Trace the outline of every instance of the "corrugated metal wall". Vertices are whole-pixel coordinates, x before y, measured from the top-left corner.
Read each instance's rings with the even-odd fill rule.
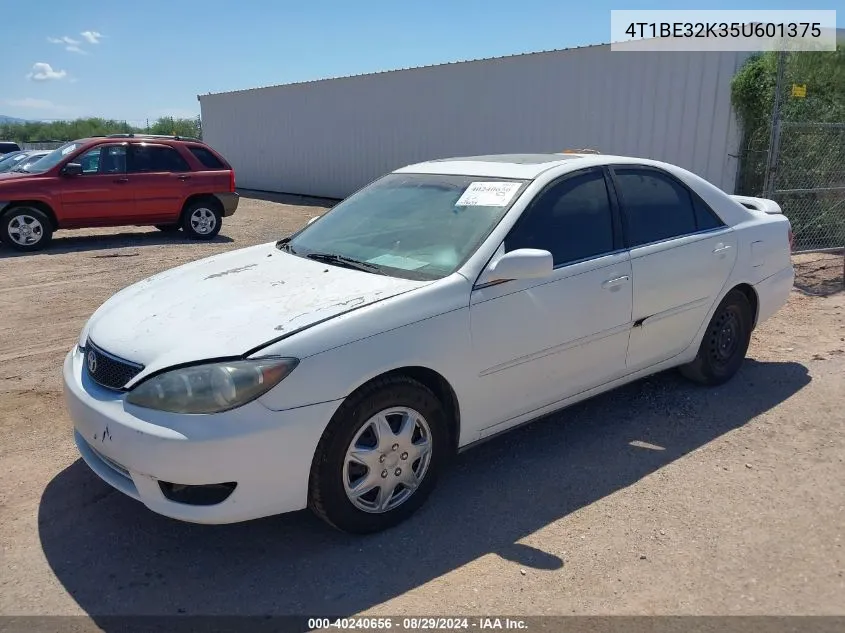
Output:
[[[239,187],[341,198],[377,177],[403,165],[435,158],[477,154],[558,151],[568,148],[591,147],[607,153],[648,157],[681,165],[732,193],[737,169],[739,130],[730,105],[730,80],[748,54],[731,52],[651,52],[619,53],[605,45],[460,63],[210,95],[200,96],[204,139],[233,162]]]

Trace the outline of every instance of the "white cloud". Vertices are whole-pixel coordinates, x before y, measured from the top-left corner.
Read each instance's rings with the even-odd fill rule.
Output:
[[[64,45],[67,51],[85,55],[87,52],[80,47],[81,41],[67,36],[63,36],[59,38],[49,37],[48,36],[47,41],[52,44]]]
[[[67,74],[65,70],[54,70],[50,64],[42,62],[34,63],[31,72],[26,75],[27,78],[34,81],[40,81],[59,80],[65,77]]]
[[[91,44],[98,44],[101,38],[103,37],[102,34],[96,31],[85,31],[80,33],[87,42]]]
[[[80,41],[71,38],[67,36],[62,36],[64,37],[58,38],[48,37],[47,39],[49,43],[58,44],[76,45],[80,44]]]
[[[28,109],[43,110],[57,112],[67,109],[65,107],[54,103],[48,100],[26,97],[28,98],[14,99],[7,99],[2,102],[5,105],[18,108]]]

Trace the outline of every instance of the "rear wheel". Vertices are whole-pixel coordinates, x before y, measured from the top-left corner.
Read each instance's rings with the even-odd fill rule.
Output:
[[[680,368],[681,373],[690,380],[707,385],[717,385],[727,382],[740,369],[749,345],[753,322],[752,309],[747,297],[739,290],[732,290],[726,296],[715,311],[702,340],[697,356],[692,362]]]
[[[448,454],[449,436],[444,408],[433,392],[419,382],[403,376],[396,376],[374,382],[349,398],[338,410],[320,441],[314,458],[309,485],[309,507],[320,517],[340,530],[355,533],[371,533],[391,527],[406,519],[421,506],[435,486],[436,479]]]
[[[47,214],[35,207],[21,205],[9,209],[2,217],[2,229],[0,229],[0,239],[12,248],[22,251],[35,251],[45,248],[51,240],[53,231],[51,221]]]
[[[215,237],[219,232],[222,226],[222,214],[219,209],[219,205],[208,199],[201,199],[191,203],[185,208],[182,219],[182,228],[187,235],[194,239],[209,240]]]

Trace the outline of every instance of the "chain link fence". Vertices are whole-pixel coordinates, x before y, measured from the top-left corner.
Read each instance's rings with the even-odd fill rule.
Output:
[[[777,201],[792,224],[795,252],[827,250],[842,248],[845,243],[845,123],[802,123],[786,121],[779,124],[776,158],[773,164],[769,197]]]
[[[765,53],[749,66],[750,70],[737,85],[739,102],[743,110],[743,140],[738,157],[740,165],[736,193],[774,199],[792,224],[794,262],[796,269],[796,286],[812,294],[840,291],[845,283],[845,74],[845,47],[841,46],[834,52],[797,52]]]
[[[24,142],[20,144],[22,150],[52,150],[57,148],[67,142],[65,141],[38,141],[36,142]]]

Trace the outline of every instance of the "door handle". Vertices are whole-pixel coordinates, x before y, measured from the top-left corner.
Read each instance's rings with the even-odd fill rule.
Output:
[[[626,275],[622,276],[608,280],[602,283],[602,288],[606,289],[615,287],[626,283],[631,279]]]
[[[718,243],[713,251],[714,254],[722,253],[731,249],[731,245],[726,245],[722,243]]]
[[[120,184],[124,184],[129,182],[129,179],[126,177],[121,177],[123,178],[118,178],[114,179],[114,182]]]
[[[191,176],[189,175],[180,175],[179,178],[182,181],[186,181],[186,180],[190,179]]]

